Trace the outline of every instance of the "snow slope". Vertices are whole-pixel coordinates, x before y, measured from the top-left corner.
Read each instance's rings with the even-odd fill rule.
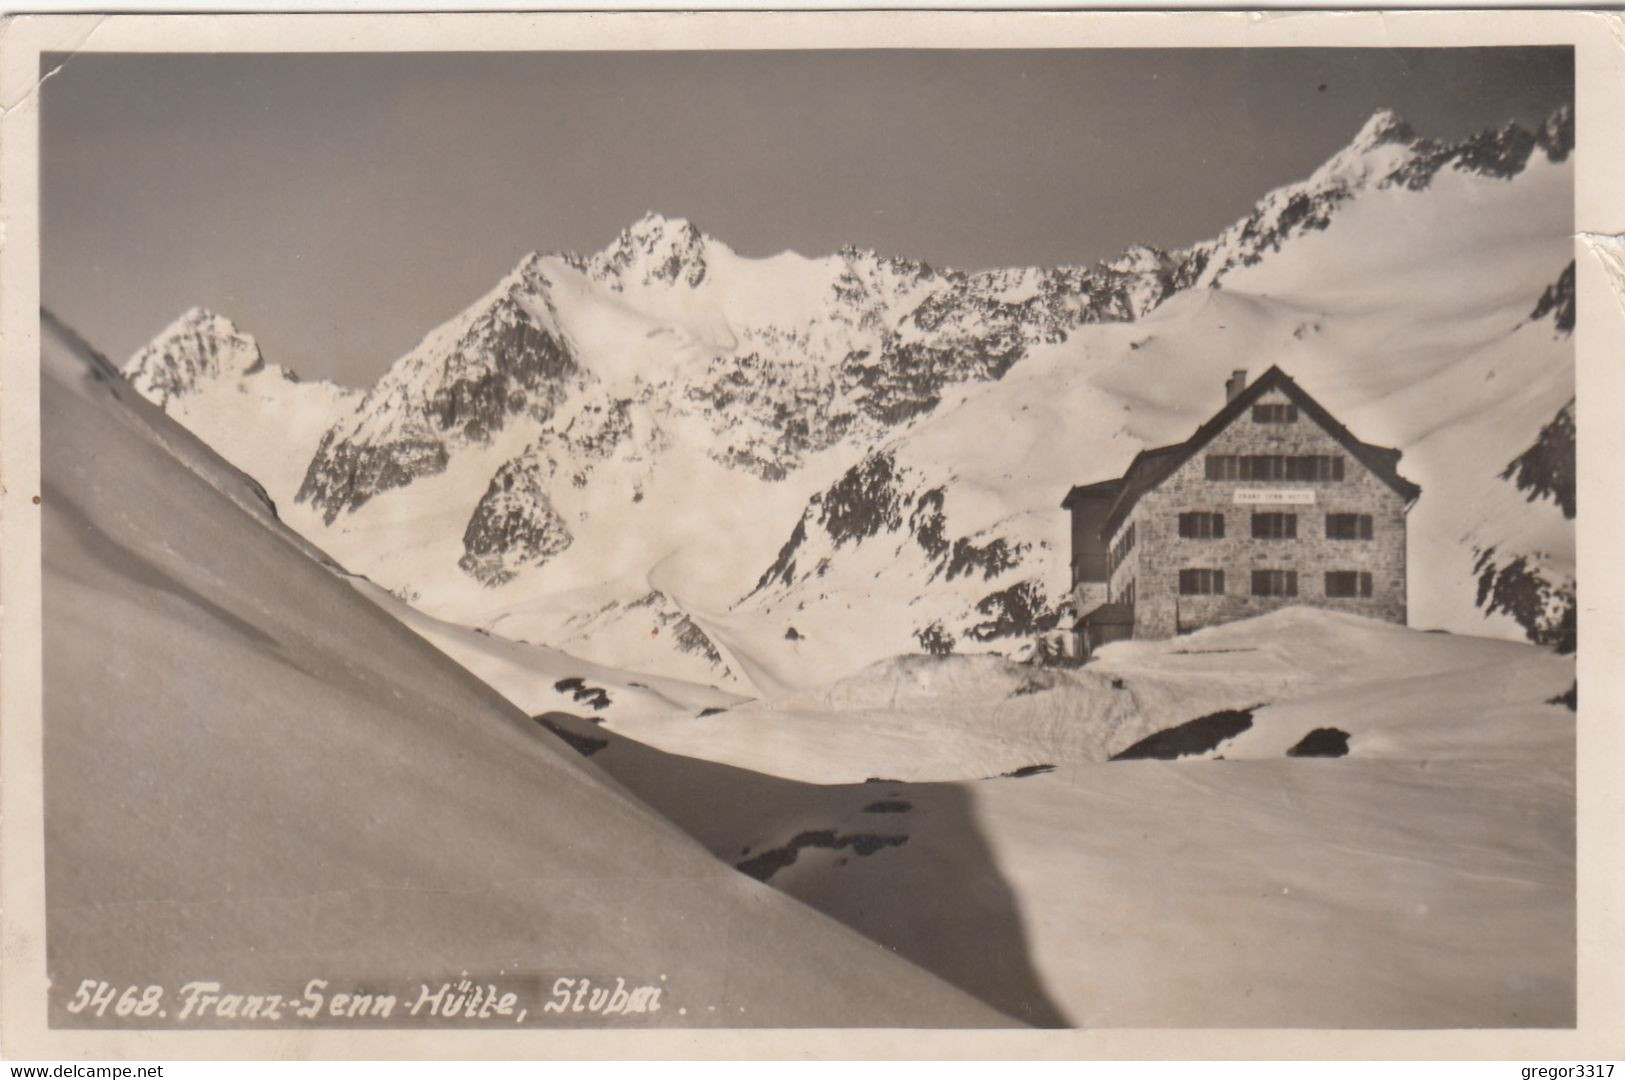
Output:
[[[335,992],[475,978],[528,989],[530,1025],[591,1023],[590,1014],[548,1014],[537,1007],[556,977],[624,978],[662,988],[660,1011],[602,1021],[643,1026],[995,1025],[1009,1020],[844,927],[735,872],[349,586],[320,552],[279,523],[259,487],[130,389],[110,366],[46,315],[42,379],[44,734],[47,947],[54,1025],[160,1023],[66,1011],[71,991],[87,978],[172,988],[205,977],[239,992],[299,994],[317,976]]]
[[[1134,713],[1114,729],[1107,748],[1116,753],[1146,733],[1219,709],[1252,707],[1252,726],[1193,761],[1040,759],[1054,767],[1006,777],[953,767],[952,749],[986,768],[1008,723],[990,704],[1002,688],[993,657],[910,658],[845,687],[822,718],[727,711],[693,739],[675,723],[632,731],[666,753],[562,714],[550,718],[599,766],[684,826],[721,857],[1030,1022],[1100,1027],[1426,1028],[1571,1026],[1575,1021],[1575,712],[1547,700],[1573,685],[1574,661],[1529,644],[1428,634],[1325,611],[1288,609],[1167,642],[1124,642],[1103,649],[1097,694],[1126,699]],[[1331,760],[1285,756],[1310,731],[1329,726],[1348,733],[1348,756]],[[935,729],[909,712],[920,695],[965,706],[965,717],[941,707]],[[862,738],[841,737],[866,709],[881,714]],[[1005,764],[1058,745],[1031,741],[1007,753]],[[1088,731],[1096,720],[1081,710],[1072,722]]]

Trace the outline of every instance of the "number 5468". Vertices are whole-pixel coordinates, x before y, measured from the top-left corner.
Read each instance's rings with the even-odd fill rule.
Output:
[[[66,1009],[75,1015],[92,1010],[97,1017],[105,1016],[110,1005],[116,1017],[150,1017],[158,1011],[162,1003],[163,988],[158,985],[138,986],[133,984],[121,990],[103,980],[85,979],[80,983]]]

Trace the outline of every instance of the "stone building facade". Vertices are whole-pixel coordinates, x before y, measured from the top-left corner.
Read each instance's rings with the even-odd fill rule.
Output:
[[[1109,624],[1132,629],[1132,637],[1159,638],[1300,603],[1404,623],[1406,619],[1406,516],[1420,490],[1396,472],[1400,452],[1360,442],[1277,367],[1249,385],[1240,371],[1227,384],[1226,406],[1184,443],[1141,452],[1121,478],[1072,489],[1063,505],[1073,513],[1073,588],[1082,640],[1097,644]]]

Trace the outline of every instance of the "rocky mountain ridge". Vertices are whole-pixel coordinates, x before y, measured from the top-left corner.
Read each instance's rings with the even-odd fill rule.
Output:
[[[1564,108],[1533,132],[1513,125],[1448,144],[1423,138],[1387,110],[1374,115],[1349,145],[1308,178],[1265,195],[1249,213],[1215,238],[1174,252],[1140,245],[1092,266],[962,272],[849,246],[827,257],[744,258],[688,221],[646,214],[596,254],[529,255],[488,294],[426,337],[360,398],[339,401],[303,466],[296,497],[316,538],[351,535],[349,561],[403,595],[455,597],[456,619],[482,626],[583,579],[653,567],[671,551],[706,538],[765,553],[742,582],[700,619],[683,590],[630,579],[613,597],[594,596],[559,633],[637,638],[676,624],[706,665],[684,677],[727,671],[728,611],[787,623],[774,636],[812,650],[795,612],[828,605],[857,586],[831,567],[873,563],[881,539],[914,552],[908,633],[974,643],[1020,638],[1058,618],[1060,545],[1036,509],[1011,518],[988,493],[1005,481],[953,463],[1008,417],[993,410],[969,437],[936,449],[940,468],[896,448],[923,425],[989,393],[1040,356],[1069,387],[1109,356],[1158,365],[1155,326],[1177,299],[1216,294],[1362,205],[1404,205],[1449,182],[1510,183],[1536,163],[1563,163],[1573,149],[1573,115]],[[200,321],[192,336],[203,343],[161,365],[145,350],[126,369],[155,400],[187,397],[213,366],[254,367],[228,329]],[[720,535],[690,505],[697,489],[711,499],[760,500],[752,535],[803,509],[775,539]],[[427,531],[409,563],[369,542],[401,522]],[[1076,417],[1118,428],[1103,404],[1066,393]],[[1322,319],[1294,315],[1293,338],[1312,349]],[[636,618],[658,608],[663,620],[638,632]],[[1562,281],[1539,312],[1562,307]],[[1018,407],[1043,409],[1044,392]],[[231,457],[230,434],[216,444]]]

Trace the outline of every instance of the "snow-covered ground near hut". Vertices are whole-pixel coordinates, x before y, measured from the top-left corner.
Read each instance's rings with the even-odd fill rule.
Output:
[[[1166,642],[1119,643],[1073,680],[984,657],[908,658],[841,682],[800,712],[739,706],[701,721],[614,723],[582,731],[605,744],[589,759],[685,827],[719,855],[1013,1014],[1086,1027],[1456,1028],[1572,1026],[1576,1016],[1575,714],[1556,699],[1573,685],[1573,660],[1527,644],[1416,631],[1311,609],[1290,609]],[[1103,755],[1215,709],[1255,707],[1250,729],[1185,760],[1107,761]],[[1287,757],[1309,731],[1332,727],[1350,736],[1344,758]],[[997,710],[1049,695],[1052,728],[1015,724]],[[1109,732],[1104,745],[1064,735],[1065,718],[1081,731]],[[1054,766],[990,777],[990,765],[1038,764]],[[1049,688],[1017,694],[1022,671]],[[1111,700],[1118,711],[1106,722],[1088,710]]]
[[[1572,715],[1560,706],[1526,707],[1523,721],[1557,729],[1540,756],[1518,761],[1450,758],[1132,762],[1065,768],[1025,779],[986,782],[973,788],[977,821],[1022,912],[1033,962],[1074,1023],[1085,1026],[1257,1026],[1345,1028],[1564,1027],[1575,1024],[1576,900]]]
[[[1257,729],[1277,729],[1280,716],[1305,719],[1293,742],[1318,726],[1334,726],[1351,734],[1351,755],[1361,757],[1372,747],[1395,746],[1396,730],[1415,728],[1409,738],[1437,754],[1517,756],[1533,737],[1551,740],[1550,754],[1571,753],[1572,713],[1546,705],[1574,684],[1574,658],[1518,642],[1416,631],[1371,619],[1298,607],[1164,641],[1119,642],[1102,649],[1095,661],[1078,670],[1038,668],[991,656],[898,656],[816,690],[742,702],[704,716],[678,710],[649,710],[610,717],[608,726],[659,749],[813,782],[841,783],[881,777],[920,781],[979,779],[1035,766],[1100,763],[1151,734],[1219,711],[1259,707]],[[1396,698],[1411,703],[1401,708],[1377,707]]]

